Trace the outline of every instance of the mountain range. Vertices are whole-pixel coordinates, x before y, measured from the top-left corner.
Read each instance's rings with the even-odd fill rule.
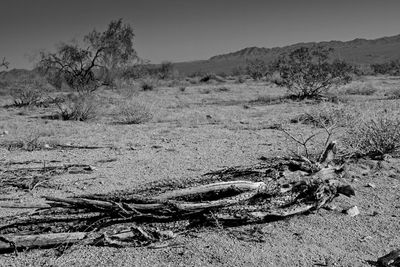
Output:
[[[302,46],[309,47],[316,45],[326,46],[334,49],[333,58],[340,59],[352,64],[363,65],[377,63],[381,63],[396,59],[400,59],[400,34],[394,36],[386,37],[370,40],[358,38],[350,41],[328,41],[318,42],[298,43],[288,46],[271,48],[257,47],[249,47],[235,52],[214,56],[206,60],[202,60],[187,62],[174,63],[175,68],[182,74],[188,74],[198,72],[231,73],[233,69],[241,66],[245,66],[247,60],[251,60],[257,58],[261,59],[268,63],[277,58],[281,53],[285,53]]]

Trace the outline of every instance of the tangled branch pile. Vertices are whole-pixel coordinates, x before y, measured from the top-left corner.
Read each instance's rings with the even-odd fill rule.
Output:
[[[104,195],[91,195],[69,198],[44,197],[47,202],[43,207],[34,213],[13,216],[0,219],[0,251],[12,251],[19,248],[46,247],[63,244],[81,243],[94,245],[133,246],[144,246],[156,242],[175,237],[177,232],[189,231],[199,226],[231,226],[269,222],[320,209],[340,194],[350,197],[355,193],[350,186],[342,184],[336,179],[340,169],[332,167],[321,167],[315,172],[316,166],[308,166],[309,162],[291,159],[276,160],[248,167],[235,167],[208,173],[201,177],[191,181],[192,187],[170,190],[179,186],[173,183],[155,186],[137,191]],[[293,171],[300,170],[310,173],[310,177],[289,182],[283,174],[285,170]]]

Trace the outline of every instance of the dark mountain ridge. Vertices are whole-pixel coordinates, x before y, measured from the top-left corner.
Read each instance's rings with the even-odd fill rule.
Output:
[[[333,57],[344,60],[352,64],[363,65],[377,63],[381,63],[400,58],[400,34],[393,36],[380,38],[371,40],[358,38],[350,41],[327,41],[317,42],[297,43],[289,46],[269,48],[259,47],[249,47],[230,53],[214,56],[207,60],[174,63],[176,67],[181,73],[188,74],[198,71],[209,72],[223,72],[230,73],[233,68],[246,65],[246,61],[258,58],[263,60],[268,63],[277,58],[281,53],[285,53],[302,46],[309,47],[316,45],[320,45],[330,47],[334,49]]]

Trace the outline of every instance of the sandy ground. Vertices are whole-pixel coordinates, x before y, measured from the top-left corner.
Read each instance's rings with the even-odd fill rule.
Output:
[[[96,193],[106,193],[118,190],[128,190],[154,181],[167,180],[183,181],[223,167],[254,164],[262,156],[269,157],[286,155],[290,146],[283,133],[271,128],[276,123],[284,123],[313,106],[322,104],[291,102],[269,105],[260,101],[269,97],[285,94],[282,89],[263,83],[248,82],[244,84],[202,85],[188,86],[183,93],[178,87],[162,87],[152,91],[131,92],[129,88],[117,91],[101,91],[100,117],[88,122],[77,122],[41,119],[40,116],[53,114],[53,108],[0,109],[0,134],[6,130],[8,134],[0,136],[0,143],[12,140],[26,140],[37,134],[43,142],[82,145],[94,145],[107,147],[102,149],[46,150],[32,151],[0,149],[0,163],[33,160],[45,161],[58,160],[64,163],[86,163],[96,168],[92,174],[66,174],[54,177],[50,182],[51,187],[36,187],[33,191],[11,190],[1,196],[1,200],[14,199],[21,203],[40,203],[42,195],[69,196]],[[247,242],[233,237],[223,229],[203,229],[192,237],[178,236],[176,240],[179,246],[160,249],[74,246],[58,257],[52,249],[26,251],[17,255],[0,255],[0,266],[366,266],[373,265],[377,258],[400,246],[400,160],[392,158],[382,162],[367,160],[347,165],[344,180],[356,189],[355,198],[338,197],[334,202],[339,211],[320,210],[315,213],[282,221],[260,225],[265,237],[265,243]],[[367,84],[379,89],[371,96],[347,96],[350,105],[370,110],[397,106],[399,100],[379,100],[390,91],[399,87],[400,81],[380,77],[360,80],[348,86],[363,86]],[[125,125],[114,123],[119,120],[112,112],[127,95],[146,105],[154,115],[151,121],[137,125]],[[310,126],[291,123],[288,127],[295,133],[308,133],[312,131]],[[352,217],[339,212],[354,205],[360,209],[360,215]],[[0,217],[17,213],[23,210],[0,208]],[[367,183],[373,183],[376,187],[367,187]],[[9,99],[2,99],[3,104],[9,103]],[[255,226],[242,226],[246,229]],[[346,88],[341,88],[342,95]]]

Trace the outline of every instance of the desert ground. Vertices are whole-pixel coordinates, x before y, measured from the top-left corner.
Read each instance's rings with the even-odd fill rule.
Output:
[[[234,81],[178,85],[161,83],[152,90],[144,91],[135,86],[123,84],[115,90],[101,89],[97,92],[98,117],[82,122],[51,119],[56,107],[0,107],[0,175],[10,168],[50,166],[56,164],[89,164],[94,170],[88,173],[54,175],[45,183],[30,188],[2,187],[0,218],[31,210],[18,208],[4,208],[5,204],[45,203],[42,196],[65,197],[99,193],[105,194],[129,190],[164,181],[175,181],[180,184],[200,177],[207,172],[233,166],[245,166],[258,163],[263,158],[284,157],[295,146],[285,134],[274,126],[282,123],[294,135],[306,135],[322,129],[293,119],[307,111],[339,108],[349,113],[356,109],[366,116],[380,110],[398,116],[400,100],[390,95],[400,87],[399,77],[373,76],[358,78],[351,83],[332,91],[337,97],[337,102],[311,101],[275,101],[285,94],[285,90],[265,81],[238,83]],[[0,255],[0,266],[376,266],[376,259],[400,247],[400,159],[393,155],[380,159],[363,158],[346,162],[341,180],[355,188],[355,197],[339,196],[331,203],[332,207],[274,222],[226,228],[222,227],[201,227],[192,235],[179,234],[173,241],[175,245],[162,248],[91,246],[76,244],[59,253],[54,249],[36,249]],[[149,120],[139,124],[121,124],[118,109],[121,103],[128,100],[153,116]],[[263,237],[259,240],[247,240],[234,235],[233,231],[250,231],[257,228]],[[357,205],[360,215],[350,216],[341,211]],[[340,140],[346,129],[340,126],[332,138]],[[1,106],[12,105],[12,97],[2,96]],[[35,149],[27,149],[31,140],[35,142]],[[99,149],[85,149],[78,146],[97,146]],[[76,146],[68,149],[57,144]]]

